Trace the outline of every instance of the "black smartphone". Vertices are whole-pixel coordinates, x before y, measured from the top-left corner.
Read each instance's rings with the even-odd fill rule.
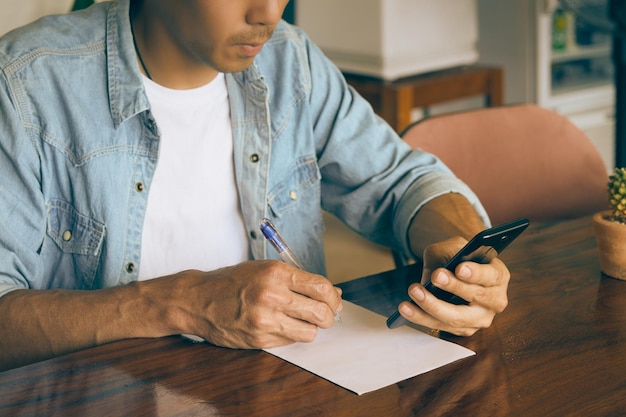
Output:
[[[518,236],[529,226],[529,219],[523,218],[490,228],[478,233],[443,266],[452,272],[460,262],[469,261],[486,264],[496,257]],[[440,299],[456,305],[468,304],[468,302],[462,298],[434,286],[430,280],[423,286],[430,292]],[[402,317],[398,310],[387,319],[387,326],[392,329],[408,323],[406,319]]]

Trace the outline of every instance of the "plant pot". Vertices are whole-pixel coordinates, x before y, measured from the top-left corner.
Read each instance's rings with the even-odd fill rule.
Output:
[[[612,221],[606,219],[612,212],[608,210],[594,214],[592,220],[597,243],[599,250],[600,267],[603,273],[611,277],[622,280],[626,280],[626,224]]]

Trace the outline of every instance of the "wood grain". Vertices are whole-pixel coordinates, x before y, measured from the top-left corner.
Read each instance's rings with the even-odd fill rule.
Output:
[[[194,344],[178,337],[126,340],[5,372],[0,374],[0,416],[7,416],[247,416],[431,416],[619,416],[626,407],[626,283],[603,276],[599,271],[598,255],[589,217],[561,223],[533,225],[501,255],[512,272],[509,308],[497,317],[492,326],[470,338],[442,337],[473,349],[477,355],[360,397],[262,351],[230,350],[204,344]],[[385,314],[392,312],[397,302],[405,297],[406,283],[419,276],[417,266],[342,283],[345,298]]]
[[[392,81],[383,80],[373,77],[356,74],[344,74],[347,82],[357,90],[372,106],[374,110],[398,132],[404,130],[412,121],[411,112],[416,108],[427,108],[451,101],[480,96],[484,96],[484,103],[486,107],[503,105],[504,99],[504,74],[502,68],[496,67],[472,66],[461,66],[403,78]]]

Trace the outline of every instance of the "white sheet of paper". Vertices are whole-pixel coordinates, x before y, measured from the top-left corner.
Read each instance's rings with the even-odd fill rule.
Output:
[[[359,395],[376,390],[475,354],[473,351],[453,343],[439,339],[407,326],[391,330],[386,327],[386,318],[371,311],[344,300],[341,314],[342,322],[336,323],[329,329],[320,329],[314,343],[299,343],[265,350],[272,354],[351,391]]]

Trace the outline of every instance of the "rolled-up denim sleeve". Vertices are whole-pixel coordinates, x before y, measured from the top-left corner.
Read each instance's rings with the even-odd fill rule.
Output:
[[[404,236],[402,243],[402,250],[406,257],[412,257],[408,233],[409,228],[412,221],[417,212],[427,203],[433,199],[440,196],[451,193],[456,193],[464,196],[470,203],[481,218],[486,226],[490,226],[491,222],[486,211],[476,195],[466,184],[461,181],[450,172],[440,171],[435,171],[421,175],[417,178],[405,192],[398,205],[396,211],[394,218],[394,234],[398,236]]]
[[[309,44],[308,48],[311,82],[310,103],[311,113],[316,115],[314,131],[318,145],[318,161],[322,175],[322,204],[324,208],[337,216],[352,229],[366,238],[379,244],[409,253],[408,230],[413,217],[422,206],[434,198],[447,193],[458,193],[466,197],[487,225],[489,220],[483,207],[471,189],[454,175],[444,163],[435,156],[417,149],[413,151],[387,123],[374,113],[369,103],[348,85],[338,69],[324,57],[315,45]]]

